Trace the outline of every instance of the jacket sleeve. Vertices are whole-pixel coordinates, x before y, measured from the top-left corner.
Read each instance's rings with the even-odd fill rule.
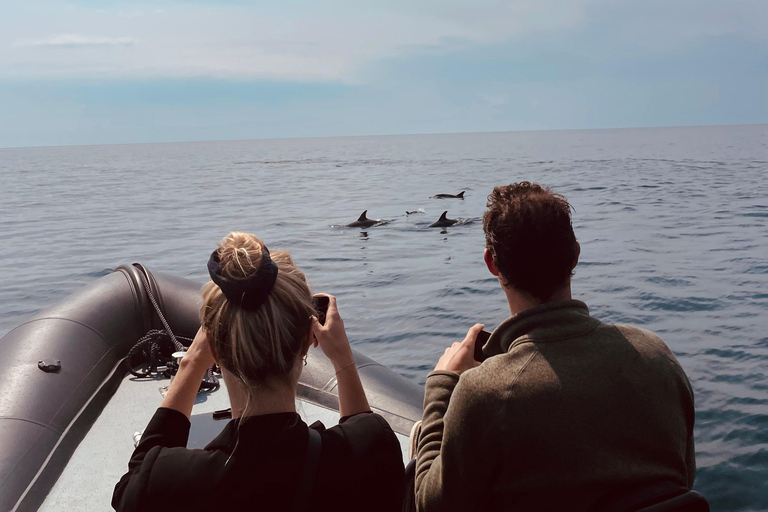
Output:
[[[144,432],[139,443],[131,457],[128,467],[128,471],[115,486],[112,502],[112,507],[119,512],[132,512],[146,509],[143,499],[148,488],[148,479],[154,462],[163,447],[185,447],[187,443],[190,427],[189,419],[183,414],[174,410],[162,407],[157,409]]]
[[[473,378],[474,370],[469,370],[460,377],[452,372],[433,372],[428,376],[425,388],[424,412],[419,439],[417,445],[415,486],[417,509],[424,512],[462,510],[483,510],[491,491],[492,482],[490,476],[495,470],[498,451],[493,449],[494,443],[498,441],[498,433],[488,435],[488,425],[493,423],[492,414],[493,409]]]

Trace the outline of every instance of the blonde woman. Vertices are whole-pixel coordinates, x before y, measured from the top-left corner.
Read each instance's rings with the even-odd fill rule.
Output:
[[[308,510],[398,510],[402,504],[403,468],[399,443],[386,421],[370,410],[335,301],[331,295],[325,325],[318,323],[304,274],[294,264],[286,251],[270,251],[252,234],[233,232],[223,239],[207,264],[211,279],[203,288],[202,326],[187,353],[165,399],[147,427],[129,463],[129,470],[115,487],[112,505],[117,511]],[[318,422],[308,427],[295,411],[296,389],[308,349],[319,346],[335,367],[338,384],[340,424],[327,429]],[[214,361],[220,365],[230,398],[233,419],[204,450],[186,450],[193,403],[202,377]]]

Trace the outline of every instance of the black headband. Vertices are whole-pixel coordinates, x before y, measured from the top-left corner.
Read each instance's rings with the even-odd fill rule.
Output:
[[[262,257],[260,266],[255,274],[244,279],[234,279],[224,276],[222,272],[218,250],[213,251],[207,265],[210,276],[213,282],[220,287],[227,300],[239,305],[244,309],[253,311],[259,308],[267,299],[274,286],[278,272],[278,267],[271,258],[269,250],[263,245]]]

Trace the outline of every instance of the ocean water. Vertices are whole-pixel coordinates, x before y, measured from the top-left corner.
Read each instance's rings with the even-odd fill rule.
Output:
[[[481,218],[487,195],[494,185],[526,180],[543,183],[566,195],[574,207],[573,224],[583,252],[573,280],[574,297],[585,301],[602,321],[632,323],[658,332],[674,351],[690,378],[696,395],[697,489],[706,495],[715,511],[768,510],[768,126],[751,126],[400,136],[19,149],[0,149],[0,335],[124,262],[140,261],[150,268],[202,281],[206,278],[205,261],[219,239],[231,230],[246,230],[261,236],[271,248],[288,248],[316,290],[335,294],[354,347],[420,384],[445,348],[477,321],[492,329],[508,315],[503,293],[482,262],[483,238]],[[365,211],[390,222],[364,230],[341,227]],[[462,222],[447,229],[427,228],[444,211]],[[455,193],[466,190],[466,200],[430,199],[437,193]],[[406,209],[425,212],[406,217]]]

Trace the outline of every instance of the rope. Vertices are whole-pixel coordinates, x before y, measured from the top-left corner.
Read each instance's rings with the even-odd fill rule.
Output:
[[[167,332],[155,329],[151,329],[129,350],[128,357],[130,367],[129,371],[136,377],[143,378],[158,376],[168,377],[178,369],[175,359],[171,355],[177,351],[176,348]],[[180,336],[176,339],[181,339],[189,344],[194,340]]]
[[[166,330],[177,351],[182,351],[186,348],[177,340],[163,314],[151,290],[151,288],[143,267],[139,267],[141,271],[139,275],[149,298]]]
[[[131,348],[128,354],[129,368],[130,373],[138,378],[158,377],[162,376],[169,378],[178,371],[178,366],[172,354],[178,351],[186,351],[188,346],[192,344],[193,338],[174,335],[171,328],[153,294],[144,268],[139,266],[139,275],[148,296],[165,330],[151,329]],[[216,365],[212,365],[207,370],[198,392],[217,390],[220,386],[218,379],[214,374],[216,370]],[[186,346],[181,343],[179,339],[185,342]]]

